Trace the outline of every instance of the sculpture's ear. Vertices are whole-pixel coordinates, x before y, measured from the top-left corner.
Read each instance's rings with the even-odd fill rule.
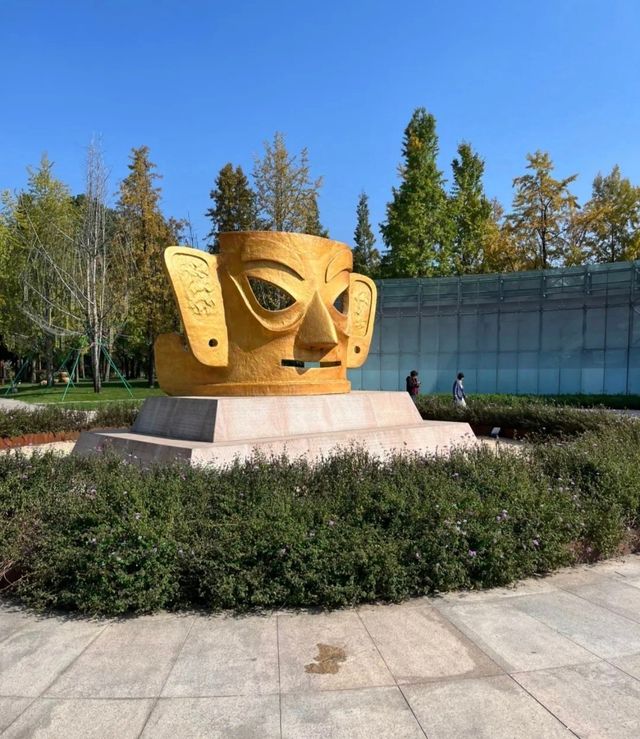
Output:
[[[193,248],[175,246],[166,248],[164,254],[165,268],[172,286],[190,349],[198,361],[206,365],[214,367],[226,366],[228,362],[228,343],[226,323],[220,284],[217,272],[217,257]]]
[[[350,277],[348,308],[349,317],[348,332],[349,336],[347,352],[347,368],[353,368],[359,367],[365,362],[368,355],[373,330],[377,293],[376,285],[370,278],[353,272]]]

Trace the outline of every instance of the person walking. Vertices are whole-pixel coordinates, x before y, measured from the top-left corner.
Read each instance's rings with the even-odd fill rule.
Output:
[[[454,404],[458,407],[462,408],[466,408],[466,396],[463,385],[464,374],[460,372],[454,382],[452,390],[453,394],[453,398]]]
[[[406,388],[407,392],[411,395],[414,400],[419,393],[420,381],[418,377],[418,373],[416,370],[412,370],[406,378]]]

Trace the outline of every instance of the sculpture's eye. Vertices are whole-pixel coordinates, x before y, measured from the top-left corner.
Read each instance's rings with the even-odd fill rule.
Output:
[[[278,311],[283,310],[293,305],[296,301],[290,294],[280,287],[268,281],[254,277],[248,277],[249,284],[256,299],[262,308],[269,311]]]
[[[334,301],[334,308],[344,315],[347,315],[348,311],[348,289],[343,290]]]

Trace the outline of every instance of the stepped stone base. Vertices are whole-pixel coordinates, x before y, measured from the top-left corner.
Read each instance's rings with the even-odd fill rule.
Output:
[[[269,455],[304,456],[313,460],[326,456],[337,449],[357,445],[380,457],[396,452],[423,452],[445,454],[455,447],[471,447],[478,443],[468,423],[423,421],[409,395],[401,392],[353,392],[341,395],[244,397],[157,397],[147,398],[131,430],[83,431],[74,449],[74,454],[89,454],[108,449],[143,463],[183,460],[195,464],[227,465],[237,458],[246,459],[257,451]]]

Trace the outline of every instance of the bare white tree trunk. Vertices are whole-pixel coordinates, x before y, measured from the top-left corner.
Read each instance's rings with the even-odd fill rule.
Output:
[[[63,317],[66,325],[53,325],[52,319],[41,326],[46,333],[47,365],[48,380],[52,379],[52,366],[53,348],[56,336],[84,336],[88,342],[94,390],[98,394],[102,386],[100,363],[102,347],[122,322],[125,313],[122,309],[125,299],[130,273],[131,254],[126,244],[116,243],[108,231],[107,174],[99,147],[93,142],[88,149],[85,195],[80,205],[82,209],[79,225],[74,233],[65,233],[67,248],[56,252],[46,248],[36,236],[31,247],[32,259],[47,265],[47,280],[44,285],[30,284],[28,289],[53,309],[51,313]],[[49,284],[54,284],[56,299],[50,298]]]

